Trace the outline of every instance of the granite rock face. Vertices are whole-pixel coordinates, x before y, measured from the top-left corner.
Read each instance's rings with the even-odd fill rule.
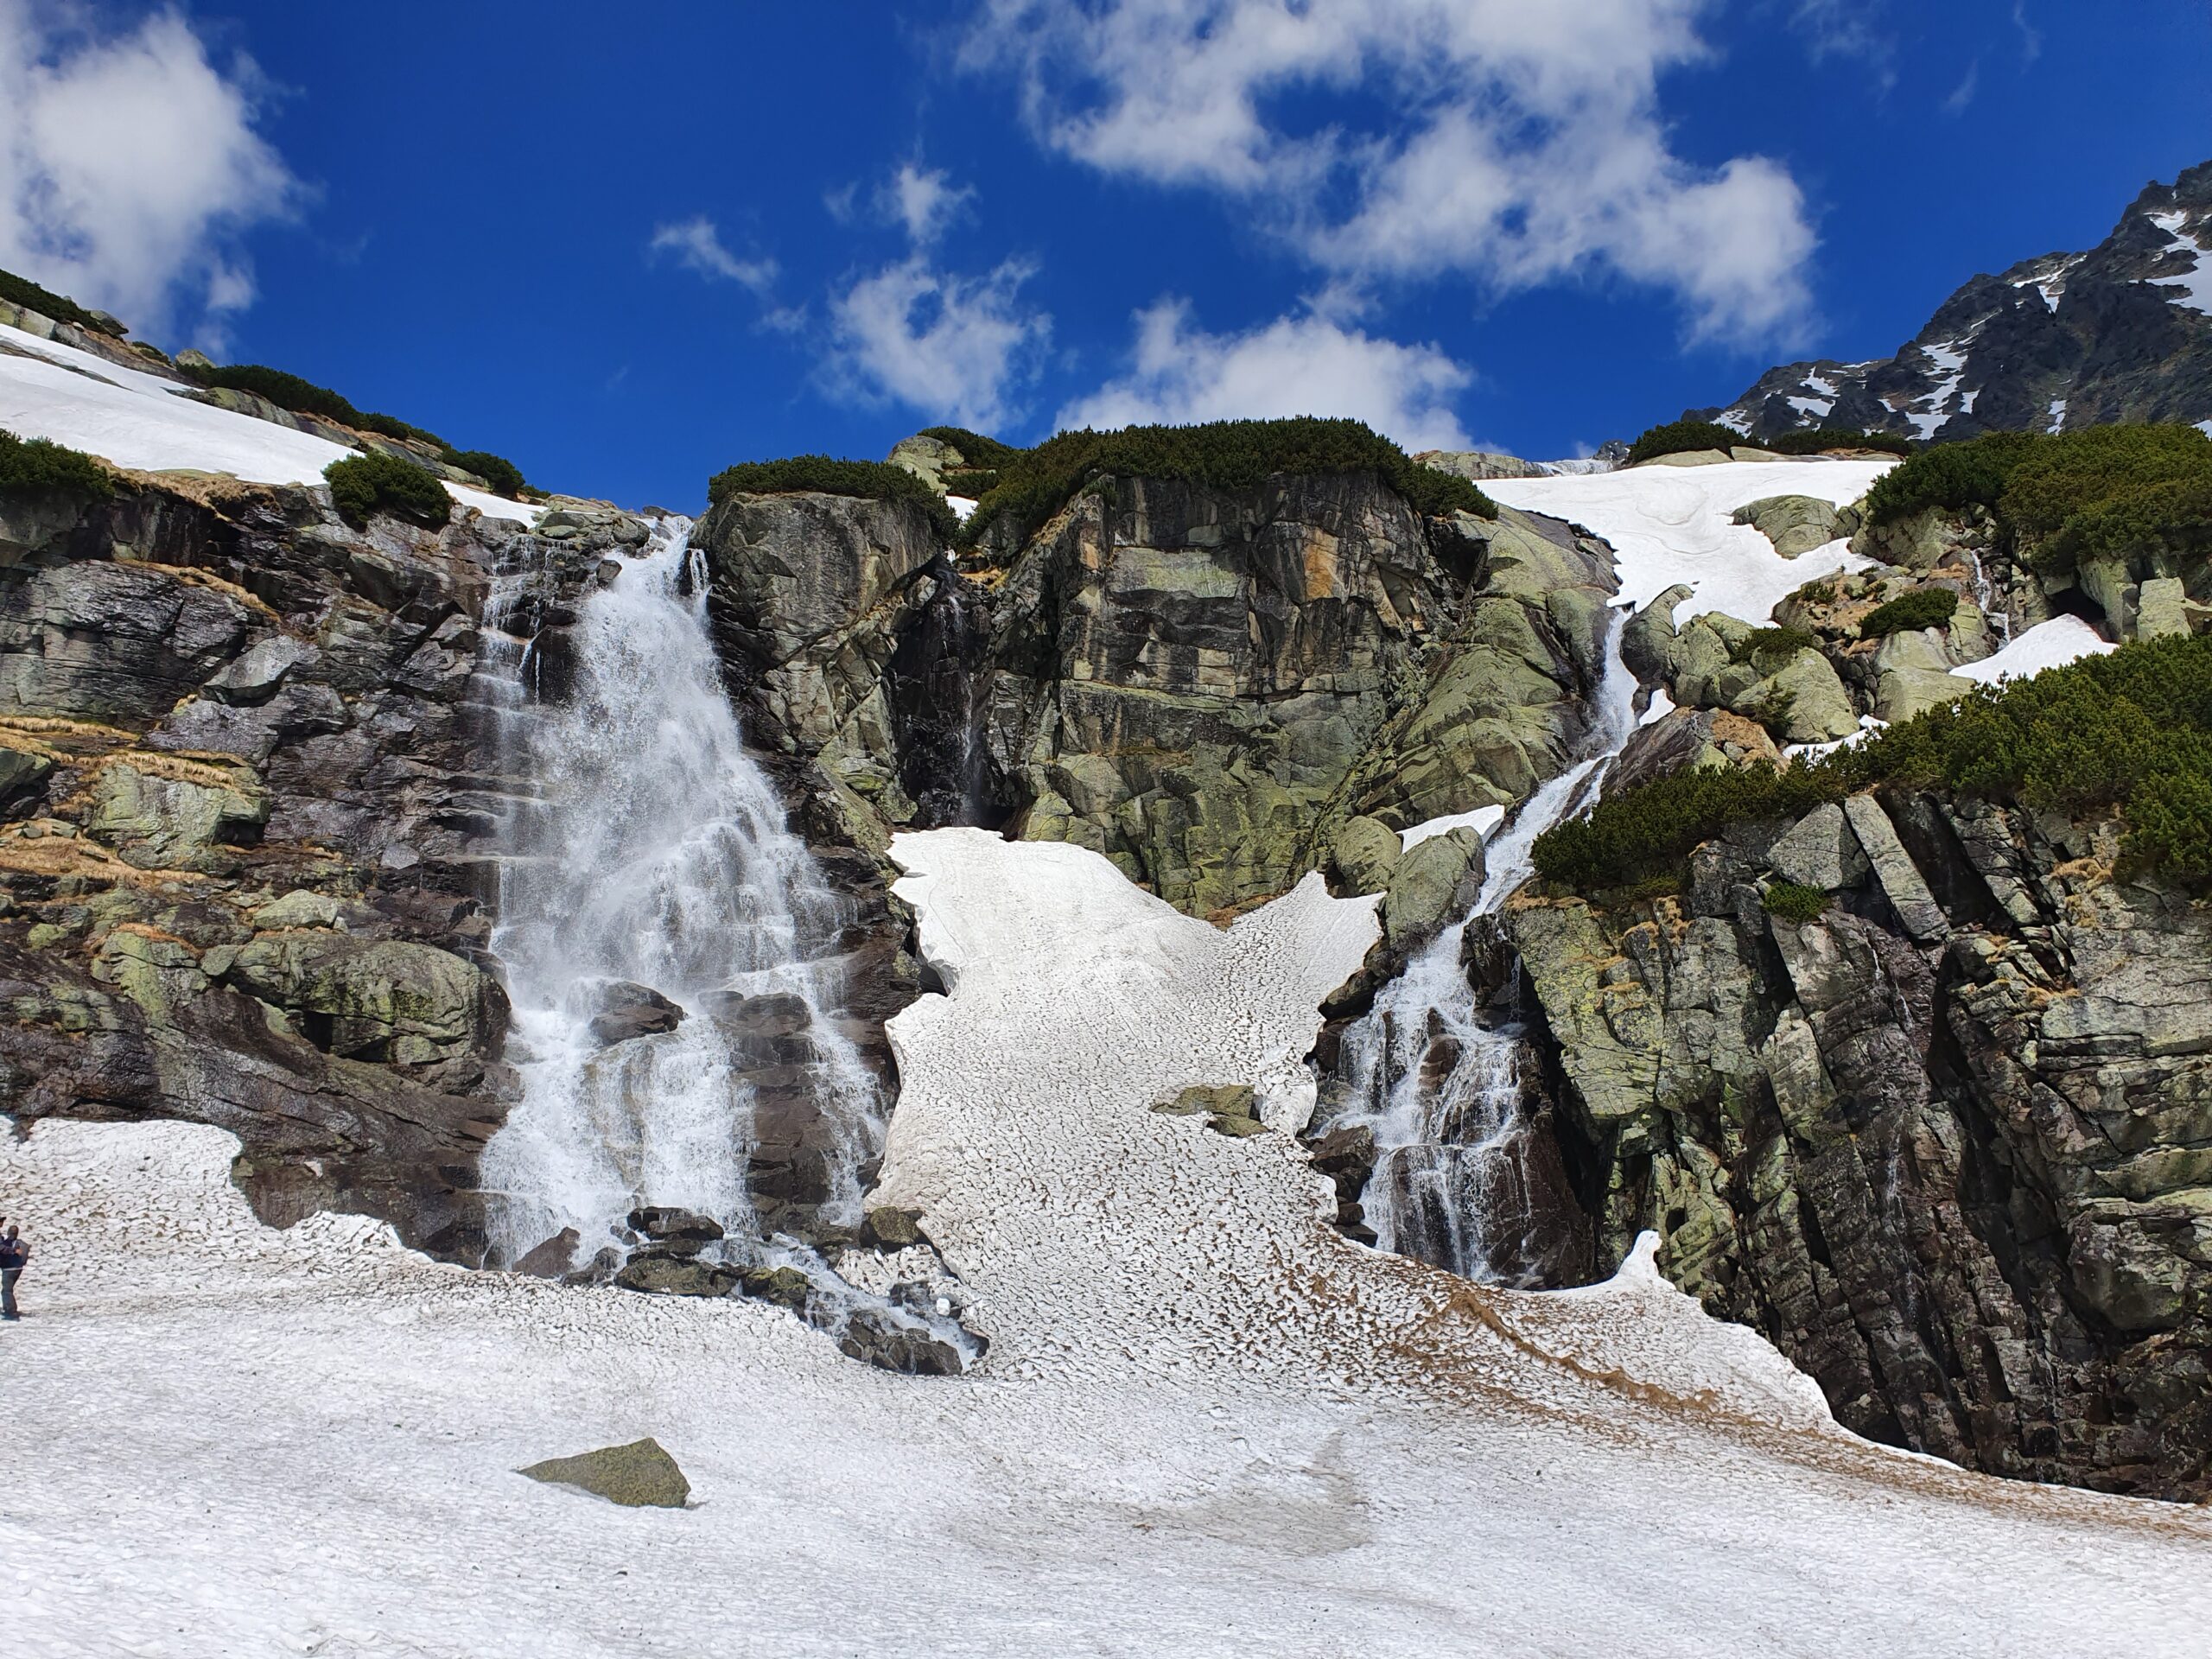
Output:
[[[1684,896],[1603,910],[1581,899],[1523,895],[1498,918],[1546,1055],[1562,1155],[1596,1230],[1601,1269],[1649,1226],[1662,1233],[1661,1267],[1714,1313],[1758,1327],[1820,1382],[1840,1421],[1866,1434],[1995,1472],[2181,1498],[2212,1493],[2212,909],[2160,887],[2115,881],[2116,830],[1979,804],[1904,794],[1821,807],[1797,823],[1746,827],[1698,851]],[[1830,891],[1827,912],[1801,925],[1769,914],[1761,893],[1779,880]]]

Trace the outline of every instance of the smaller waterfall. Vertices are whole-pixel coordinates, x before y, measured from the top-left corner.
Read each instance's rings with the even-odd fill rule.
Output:
[[[576,1262],[628,1243],[625,1217],[641,1205],[677,1207],[715,1217],[734,1236],[759,1234],[757,1160],[764,1138],[774,1140],[793,1170],[786,1183],[822,1223],[849,1228],[860,1221],[861,1166],[880,1148],[881,1109],[875,1080],[835,1020],[842,909],[742,741],[706,626],[704,576],[689,544],[690,520],[671,518],[616,579],[581,604],[560,701],[530,704],[522,690],[538,682],[518,645],[505,724],[518,774],[533,779],[534,792],[514,802],[504,829],[498,923],[490,944],[505,968],[514,1012],[509,1055],[522,1077],[522,1100],[486,1147],[481,1166],[495,1259],[508,1262],[572,1229]],[[609,1010],[658,1007],[649,991],[683,1010],[675,1028],[608,1042]]]
[[[1538,788],[1486,845],[1486,878],[1469,917],[1440,934],[1377,998],[1373,1009],[1345,1034],[1342,1059],[1355,1104],[1337,1120],[1341,1126],[1366,1125],[1375,1135],[1376,1156],[1361,1204],[1379,1249],[1418,1257],[1480,1282],[1519,1285],[1529,1281],[1535,1219],[1525,1157],[1522,1031],[1478,1008],[1462,958],[1469,923],[1496,912],[1533,873],[1532,844],[1544,831],[1593,803],[1612,757],[1634,729],[1637,682],[1618,655],[1625,613],[1616,613],[1607,638],[1605,676],[1598,691],[1591,757]]]

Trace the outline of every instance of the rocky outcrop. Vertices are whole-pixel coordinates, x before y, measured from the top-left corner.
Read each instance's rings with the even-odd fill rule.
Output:
[[[2212,907],[2164,887],[2114,879],[2117,831],[1977,803],[1909,794],[1821,807],[1797,822],[1746,826],[1696,853],[1684,895],[1606,910],[1583,899],[1527,893],[1498,919],[1547,1060],[1561,1154],[1597,1230],[1600,1267],[1623,1257],[1641,1228],[1660,1231],[1662,1268],[1716,1313],[1758,1327],[1820,1382],[1841,1421],[1862,1433],[1989,1471],[2175,1497],[2212,1493]],[[1828,895],[1815,920],[1783,920],[1766,899],[1783,881]]]
[[[612,574],[614,537],[539,538],[464,510],[436,534],[379,518],[358,533],[331,514],[321,493],[143,477],[103,503],[14,498],[0,503],[0,1108],[21,1122],[46,1115],[178,1116],[217,1124],[241,1137],[240,1182],[266,1218],[283,1224],[320,1206],[353,1209],[391,1220],[412,1243],[467,1260],[483,1249],[474,1166],[513,1090],[501,1057],[508,1011],[486,947],[498,804],[518,788],[503,776],[488,665],[505,588],[521,594],[503,620],[550,641],[582,590]]]
[[[1807,427],[1887,431],[1923,439],[1960,439],[1993,430],[2057,431],[2119,421],[2212,421],[2212,316],[2187,289],[2212,268],[2212,162],[2183,171],[2175,184],[2147,186],[2103,244],[2084,253],[2054,253],[2025,261],[1996,276],[1977,276],[1952,296],[1916,337],[1889,359],[1851,364],[1823,359],[1771,369],[1728,409],[1692,411],[1693,418],[1719,419],[1758,439]]]

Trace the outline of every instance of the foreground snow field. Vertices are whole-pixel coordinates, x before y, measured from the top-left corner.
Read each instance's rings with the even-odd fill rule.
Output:
[[[195,401],[173,382],[133,371],[55,341],[0,325],[0,428],[24,438],[45,438],[101,457],[117,467],[141,470],[181,468],[232,474],[244,481],[282,484],[321,484],[326,466],[354,452],[322,438]],[[456,499],[492,517],[532,523],[540,509],[450,482],[445,486]]]
[[[1487,480],[1482,487],[1503,505],[1568,519],[1609,542],[1617,553],[1623,601],[1641,607],[1675,583],[1692,585],[1695,595],[1675,607],[1677,620],[1713,610],[1762,624],[1779,601],[1806,582],[1836,571],[1866,568],[1842,540],[1786,560],[1758,530],[1732,523],[1735,509],[1767,497],[1802,493],[1842,506],[1858,500],[1895,461],[1817,460],[1722,463],[1691,467],[1645,465],[1592,475]]]
[[[951,994],[924,1000],[893,1023],[905,1079],[880,1198],[916,1206],[971,1289],[992,1352],[965,1378],[901,1378],[868,1370],[772,1308],[574,1289],[429,1262],[361,1219],[318,1216],[283,1234],[257,1225],[227,1179],[230,1138],[204,1127],[48,1122],[0,1146],[0,1205],[38,1243],[22,1324],[0,1329],[8,1452],[0,1487],[0,1630],[26,1655],[620,1656],[926,1654],[2197,1654],[2212,1616],[2212,1519],[2199,1511],[1993,1481],[1864,1445],[1832,1426],[1811,1387],[1748,1332],[1712,1323],[1637,1261],[1609,1285],[1548,1297],[1491,1293],[1344,1243],[1325,1224],[1321,1184],[1281,1133],[1236,1141],[1147,1106],[1185,1083],[1255,1081],[1279,1128],[1302,1111],[1314,1007],[1372,938],[1371,900],[1332,901],[1313,882],[1222,932],[1175,913],[1081,850],[950,830],[901,838],[895,850]],[[513,1474],[519,1465],[651,1433],[671,1450],[694,1484],[688,1511],[630,1511]]]

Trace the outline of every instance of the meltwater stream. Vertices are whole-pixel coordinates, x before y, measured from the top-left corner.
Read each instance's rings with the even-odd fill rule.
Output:
[[[1535,1217],[1523,1154],[1527,1131],[1522,1076],[1522,1033],[1479,1007],[1461,957],[1469,923],[1496,912],[1532,874],[1532,843],[1546,830],[1592,803],[1612,760],[1635,728],[1637,682],[1622,662],[1618,648],[1626,613],[1615,613],[1606,645],[1606,673],[1599,689],[1589,758],[1538,788],[1487,844],[1485,880],[1469,916],[1440,934],[1378,996],[1372,1010],[1344,1034],[1343,1065],[1356,1105],[1338,1123],[1367,1126],[1376,1137],[1376,1160],[1360,1202],[1379,1249],[1416,1256],[1483,1283],[1527,1285]]]
[[[858,1223],[861,1164],[880,1147],[881,1108],[874,1079],[832,1019],[840,906],[741,739],[705,621],[704,574],[687,543],[690,521],[670,518],[612,583],[583,600],[575,630],[574,683],[558,702],[524,702],[529,664],[516,646],[506,732],[535,792],[516,804],[505,830],[498,923],[490,944],[505,969],[514,1013],[509,1053],[522,1076],[522,1100],[486,1147],[482,1168],[494,1259],[508,1262],[573,1229],[572,1265],[626,1242],[625,1218],[639,1205],[671,1205],[709,1215],[738,1236],[757,1230],[747,1174],[755,1150],[760,1082],[742,1064],[766,1016],[785,1093],[804,1097],[813,1139],[826,1141],[823,1220]],[[606,1043],[593,1025],[610,1007],[636,1001],[645,987],[685,1011],[675,1030]]]

